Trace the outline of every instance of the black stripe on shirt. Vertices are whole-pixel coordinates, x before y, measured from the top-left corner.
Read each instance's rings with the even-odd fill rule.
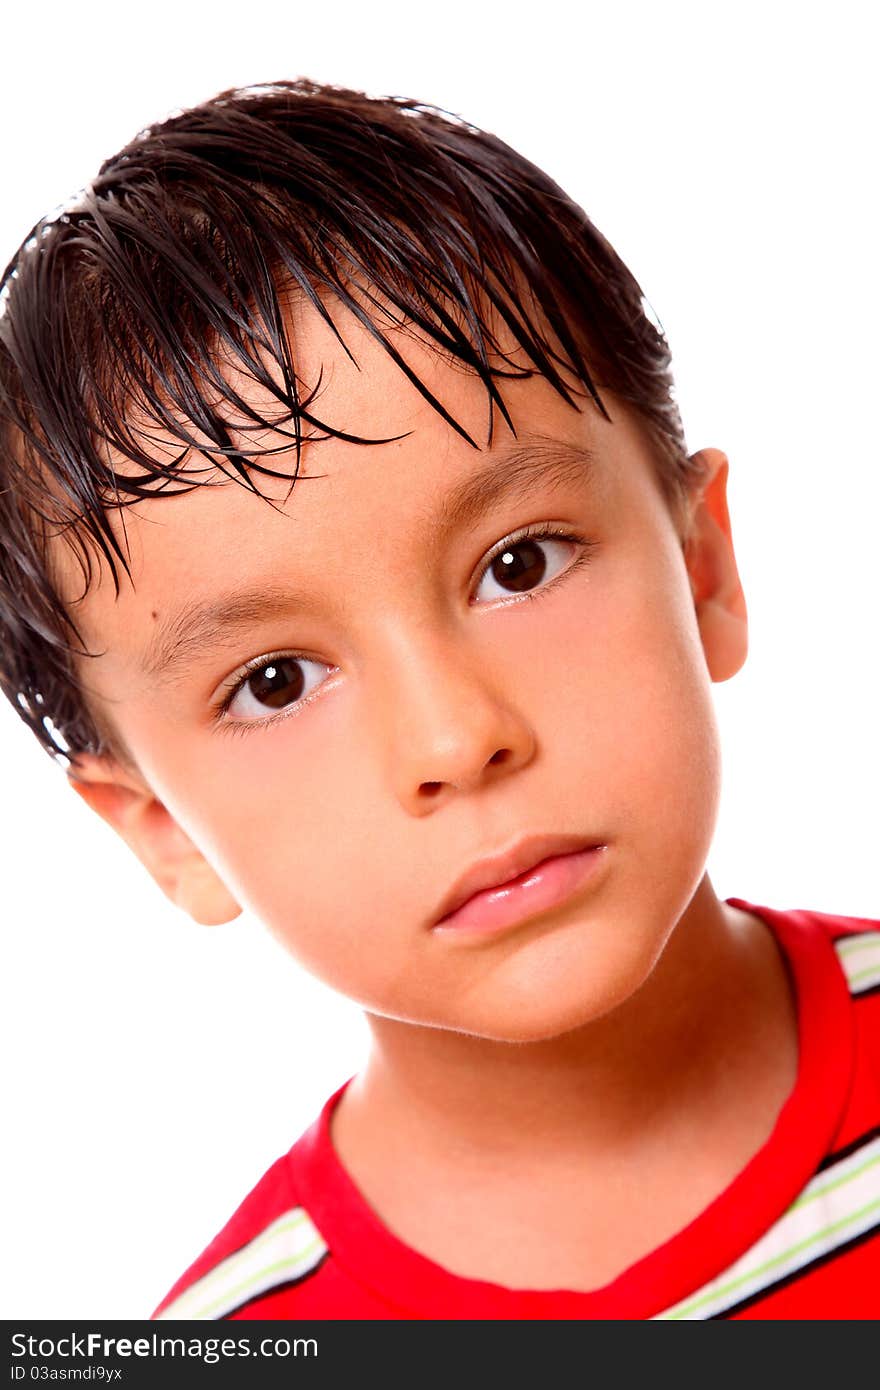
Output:
[[[880,1123],[845,1146],[830,1153],[818,1164],[817,1173],[822,1171],[849,1157],[880,1136]]]
[[[274,1296],[305,1282],[318,1272],[329,1257],[331,1252],[328,1248],[318,1261],[311,1267],[300,1275],[283,1281],[249,1297],[240,1304],[224,1313],[220,1321],[229,1319],[249,1306],[263,1299]]]
[[[741,1301],[712,1316],[706,1320],[725,1320],[760,1303],[785,1288],[804,1278],[814,1271],[877,1237],[880,1233],[880,1221],[874,1226],[831,1250],[824,1253],[805,1265],[757,1291]],[[878,1290],[878,1316],[880,1316],[880,1290]]]

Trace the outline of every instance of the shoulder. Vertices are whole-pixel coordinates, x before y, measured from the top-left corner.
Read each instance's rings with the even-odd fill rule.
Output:
[[[761,918],[770,926],[788,958],[826,951],[830,947],[843,972],[851,995],[862,995],[880,986],[880,920],[805,909],[774,909],[755,905],[739,898],[729,898],[728,902]]]
[[[832,937],[835,951],[847,980],[851,995],[858,998],[880,992],[880,920],[846,917],[830,917],[828,930]]]
[[[273,1163],[210,1244],[170,1289],[153,1313],[153,1319],[225,1319],[246,1316],[277,1316],[278,1294],[285,1305],[302,1302],[303,1291],[307,1289],[306,1303],[314,1305],[313,1275],[327,1266],[328,1246],[302,1201],[304,1193],[322,1180],[329,1150],[328,1117],[349,1081],[329,1098],[320,1114],[287,1153]],[[324,1301],[324,1279],[316,1280],[322,1286],[316,1305]],[[267,1297],[273,1309],[267,1312]]]
[[[880,1156],[880,920],[802,909],[783,911],[750,905],[737,899],[729,900],[761,917],[773,931],[793,977],[798,1001],[801,1075],[809,1075],[814,1094],[835,1090],[840,1097],[840,1115],[826,1162],[870,1143]]]
[[[880,988],[880,920],[818,912],[800,911],[789,915],[800,921],[803,929],[820,933],[830,942],[845,977],[850,995],[859,999]]]
[[[878,1097],[860,1109],[872,1112],[875,1126],[880,1120],[880,920],[805,909],[782,910],[756,906],[741,899],[727,899],[731,905],[745,909],[763,920],[773,933],[788,968],[797,998],[801,1054],[812,1038],[824,1064],[817,1071],[848,1068],[850,1093]],[[870,1078],[868,1085],[859,1085],[860,1078]]]
[[[328,1249],[298,1198],[290,1154],[282,1156],[270,1167],[205,1250],[174,1285],[153,1313],[153,1318],[189,1320],[227,1318],[271,1288],[303,1279],[321,1263]]]

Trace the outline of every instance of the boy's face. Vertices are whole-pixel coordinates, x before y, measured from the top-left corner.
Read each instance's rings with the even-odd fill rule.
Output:
[[[689,569],[645,439],[628,413],[610,397],[611,425],[589,405],[578,413],[539,378],[503,385],[518,437],[498,418],[493,447],[475,450],[450,428],[367,334],[340,320],[359,369],[310,310],[294,324],[298,374],[308,383],[325,373],[314,411],[338,428],[369,437],[405,436],[390,444],[365,447],[332,439],[305,448],[300,481],[270,485],[275,508],[234,483],[137,505],[124,513],[134,580],[116,600],[107,577],[77,611],[92,650],[105,653],[81,666],[90,697],[133,756],[137,773],[106,759],[82,758],[83,795],[122,832],[169,893],[203,920],[222,917],[226,890],[264,921],[312,973],[375,1013],[509,1041],[551,1037],[605,1013],[642,984],[701,880],[715,820],[719,773],[709,675],[729,675],[740,661],[741,597],[724,524],[723,470],[717,474],[715,516],[699,509]],[[444,902],[465,870],[538,834],[605,846],[592,875],[557,906],[492,931],[433,929]],[[477,440],[485,440],[487,396],[475,379],[402,334],[398,343],[423,381]]]

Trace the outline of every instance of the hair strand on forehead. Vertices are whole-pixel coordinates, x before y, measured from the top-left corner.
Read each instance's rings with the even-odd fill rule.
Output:
[[[486,443],[492,443],[496,410],[515,434],[503,393],[503,382],[539,374],[574,408],[583,400],[607,416],[597,381],[637,410],[652,440],[661,480],[671,502],[686,492],[692,476],[673,393],[668,343],[648,311],[637,282],[583,212],[549,177],[496,138],[439,109],[398,97],[379,98],[302,79],[227,92],[144,130],[104,165],[74,205],[34,227],[6,269],[0,290],[0,634],[0,685],[50,753],[100,751],[105,745],[74,670],[74,656],[86,655],[70,603],[62,603],[50,561],[50,544],[63,539],[79,563],[85,595],[103,564],[117,589],[128,567],[124,509],[139,499],[173,496],[229,479],[262,495],[261,479],[297,479],[303,445],[333,438],[361,445],[390,442],[363,437],[321,417],[322,373],[311,386],[300,379],[285,312],[299,301],[317,312],[351,358],[332,310],[339,305],[370,333],[432,409],[475,449],[481,447],[416,374],[389,330],[412,330],[479,379],[487,393]],[[236,385],[236,373],[255,382],[273,406],[261,414]]]

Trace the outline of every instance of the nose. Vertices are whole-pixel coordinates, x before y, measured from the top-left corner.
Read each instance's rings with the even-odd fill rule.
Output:
[[[398,800],[411,815],[425,815],[454,795],[476,791],[526,765],[535,755],[536,741],[530,722],[515,705],[512,691],[499,688],[498,675],[487,668],[485,658],[437,638],[402,639],[398,633],[396,660],[385,670],[390,681],[379,694],[391,785]]]

